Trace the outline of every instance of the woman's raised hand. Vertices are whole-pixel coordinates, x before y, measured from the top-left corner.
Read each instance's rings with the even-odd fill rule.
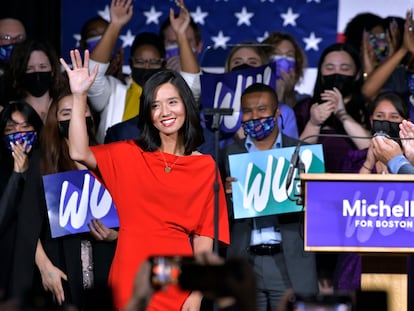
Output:
[[[91,73],[89,71],[89,52],[87,49],[84,54],[84,60],[82,63],[82,58],[78,49],[70,51],[70,55],[72,64],[72,70],[63,58],[60,58],[60,61],[66,72],[69,78],[70,85],[71,91],[74,95],[86,95],[89,89],[93,83],[96,77],[98,70],[98,64],[94,67]]]

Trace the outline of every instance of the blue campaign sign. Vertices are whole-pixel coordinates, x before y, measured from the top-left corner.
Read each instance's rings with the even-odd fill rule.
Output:
[[[204,73],[200,76],[202,103],[203,108],[233,108],[233,114],[229,116],[223,116],[220,123],[220,130],[225,133],[233,133],[237,131],[241,124],[241,105],[240,101],[242,92],[249,86],[257,82],[264,83],[276,89],[276,64],[272,62],[266,65],[254,68],[251,68],[238,71],[220,74],[208,73]],[[208,118],[207,119],[207,126],[209,125]]]
[[[95,219],[101,220],[103,224],[110,228],[119,226],[117,211],[108,190],[87,170],[78,170],[52,174],[43,176],[43,180],[51,232],[53,238],[73,234],[89,231],[88,223]]]
[[[297,177],[286,190],[286,179],[291,157],[295,147],[282,148],[263,151],[229,155],[230,174],[238,180],[232,184],[233,205],[234,215],[235,219],[245,218],[301,211],[303,207],[296,204],[297,203],[289,198],[293,198],[295,193],[300,193],[300,182]],[[324,173],[325,171],[322,145],[317,144],[315,145],[305,145],[301,146],[299,156],[304,165],[305,173]],[[298,173],[297,168],[294,173],[295,178]]]

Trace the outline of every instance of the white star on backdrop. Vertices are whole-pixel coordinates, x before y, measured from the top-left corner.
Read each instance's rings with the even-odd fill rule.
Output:
[[[127,46],[132,46],[134,39],[135,38],[130,29],[129,28],[125,35],[120,35],[120,39],[121,39],[123,43],[122,44],[122,48],[129,47]]]
[[[254,13],[247,12],[247,11],[246,7],[243,7],[241,12],[236,12],[234,15],[238,18],[237,25],[238,26],[243,25],[241,24],[246,24],[247,26],[251,26],[251,24],[250,20],[254,15]]]
[[[266,30],[262,37],[258,37],[256,40],[259,42],[261,42],[269,36],[269,32],[267,31]]]
[[[194,21],[194,22],[199,24],[204,25],[205,23],[204,19],[209,15],[207,12],[203,12],[200,7],[201,6],[197,6],[196,10],[195,12],[191,12],[190,14]]]
[[[211,39],[214,43],[214,48],[222,47],[225,48],[227,43],[231,38],[228,36],[224,36],[223,32],[220,30],[217,36],[212,36]]]
[[[108,5],[106,5],[103,11],[99,11],[98,9],[98,15],[104,19],[109,22],[110,20],[110,9]]]
[[[319,51],[319,49],[318,45],[322,40],[322,38],[318,37],[316,37],[314,32],[311,32],[309,37],[307,37],[303,38],[303,40],[306,44],[305,51],[307,51],[311,49],[314,49],[315,51]]]
[[[283,20],[283,26],[292,25],[292,26],[296,26],[296,19],[301,15],[299,14],[293,13],[292,9],[293,8],[289,7],[287,12],[285,13],[280,14]]]
[[[146,20],[146,24],[155,23],[155,24],[159,24],[159,18],[162,14],[162,12],[160,11],[156,11],[155,7],[153,6],[151,6],[150,11],[144,11],[144,15],[145,15],[147,19]]]
[[[309,3],[313,1],[316,3],[320,3],[320,0],[308,0],[305,2]]]

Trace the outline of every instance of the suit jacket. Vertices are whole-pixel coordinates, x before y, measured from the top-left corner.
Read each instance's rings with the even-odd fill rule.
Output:
[[[303,230],[303,212],[297,213],[280,214],[276,216],[282,238],[283,252],[290,280],[295,291],[302,293],[314,294],[318,292],[315,256],[314,253],[304,251]],[[242,219],[233,219],[233,209],[232,202],[228,195],[227,205],[230,219],[231,229],[231,238],[229,247],[227,253],[227,257],[240,257],[248,259],[252,256],[247,249],[250,245],[251,235],[253,224],[252,218]],[[230,176],[229,171],[228,155],[242,153],[246,153],[245,140],[233,142],[224,149],[220,158],[220,165],[222,177]],[[288,136],[282,134],[282,147],[296,146],[299,141]]]
[[[410,164],[405,164],[403,165],[402,165],[398,171],[398,174],[414,174],[414,166]]]

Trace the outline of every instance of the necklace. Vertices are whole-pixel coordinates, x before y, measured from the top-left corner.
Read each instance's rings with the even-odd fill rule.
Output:
[[[168,163],[166,160],[166,159],[163,152],[160,149],[160,153],[165,164],[165,168],[164,169],[165,173],[170,173],[177,162],[179,158],[179,156],[176,156],[176,158],[174,162],[170,165]]]

